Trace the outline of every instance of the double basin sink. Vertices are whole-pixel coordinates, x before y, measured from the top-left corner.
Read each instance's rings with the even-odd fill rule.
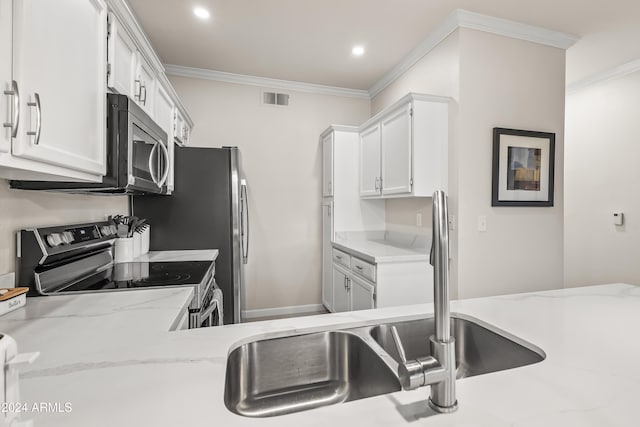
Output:
[[[402,390],[396,371],[400,358],[391,335],[391,326],[396,327],[404,346],[407,359],[413,359],[431,355],[427,337],[434,335],[434,318],[416,320],[255,341],[237,347],[228,355],[224,398],[226,407],[234,413],[249,417],[269,417],[307,410],[328,405],[356,400]],[[475,318],[453,313],[450,327],[456,342],[457,379],[535,364],[545,359],[545,353],[535,346]]]

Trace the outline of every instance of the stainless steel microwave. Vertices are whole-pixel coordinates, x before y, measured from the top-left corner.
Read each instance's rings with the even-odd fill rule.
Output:
[[[156,193],[162,194],[167,192],[167,181],[170,165],[167,134],[134,102],[125,95],[107,94],[107,172],[100,183],[77,182],[23,181],[14,180],[9,183],[12,189],[59,191],[74,193],[134,194]]]

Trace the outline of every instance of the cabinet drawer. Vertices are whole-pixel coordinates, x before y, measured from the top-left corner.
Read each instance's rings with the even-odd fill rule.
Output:
[[[375,283],[376,281],[376,269],[375,265],[369,263],[354,257],[353,257],[351,261],[351,268],[354,272],[367,279]]]
[[[334,248],[332,257],[334,262],[342,265],[348,268],[350,267],[350,255],[344,252]]]

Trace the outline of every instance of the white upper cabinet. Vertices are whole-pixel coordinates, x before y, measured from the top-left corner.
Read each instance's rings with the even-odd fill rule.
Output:
[[[96,175],[104,175],[106,171],[106,151],[105,147],[106,129],[105,111],[106,97],[105,87],[106,73],[107,12],[105,3],[100,0],[53,1],[49,0],[22,0],[13,2],[13,77],[19,88],[19,102],[20,122],[12,146],[12,155]]]
[[[3,94],[0,104],[0,122],[3,126],[0,130],[0,153],[8,153],[11,149],[11,144],[12,132],[15,128],[16,124],[16,116],[17,111],[12,107],[15,98],[11,94],[15,89],[12,79],[12,63],[11,59],[12,53],[12,0],[0,0],[0,83]]]
[[[181,146],[185,146],[189,144],[191,128],[181,112],[177,107],[174,113],[174,137],[177,144]]]
[[[333,183],[334,169],[333,165],[334,145],[334,134],[332,132],[322,137],[322,148],[323,170],[323,178],[322,185],[323,197],[333,197]]]
[[[118,93],[126,95],[132,99],[137,100],[138,93],[134,93],[135,81],[137,77],[137,61],[138,55],[137,48],[133,40],[111,12],[109,18],[108,53],[108,70],[109,70],[107,82],[109,88]]]
[[[154,99],[156,88],[156,80],[153,69],[149,63],[140,52],[138,52],[137,59],[137,69],[135,82],[135,89],[134,97],[137,102],[150,117],[154,118]]]
[[[435,190],[447,190],[448,172],[448,111],[450,99],[445,97],[410,93],[394,104],[376,115],[362,126],[360,132],[360,196],[365,198],[380,197],[430,197]]]
[[[380,166],[381,152],[380,127],[377,122],[360,132],[360,160],[359,164],[360,168],[360,193],[361,197],[376,196],[380,195]]]
[[[411,136],[412,126],[412,109],[410,104],[401,106],[401,107],[393,111],[383,118],[380,123],[381,129],[382,191],[382,195],[395,194],[411,193],[412,167],[412,140]]]

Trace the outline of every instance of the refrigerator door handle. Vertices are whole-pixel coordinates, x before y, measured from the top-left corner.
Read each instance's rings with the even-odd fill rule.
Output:
[[[248,260],[249,248],[249,221],[247,189],[246,181],[242,179],[241,184],[241,221],[242,255],[243,263],[247,264]]]

